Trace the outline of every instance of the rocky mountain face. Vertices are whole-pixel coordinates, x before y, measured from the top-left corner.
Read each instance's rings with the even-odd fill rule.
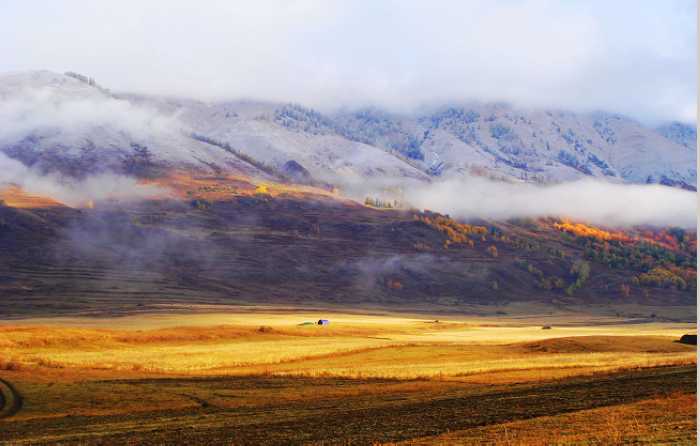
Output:
[[[681,123],[671,123],[654,128],[623,116],[603,112],[586,114],[552,110],[520,110],[504,104],[466,104],[438,108],[413,114],[395,114],[376,109],[322,113],[299,105],[252,102],[212,102],[112,93],[89,78],[73,73],[62,75],[44,71],[0,75],[0,112],[6,128],[0,131],[0,152],[45,171],[56,171],[79,176],[89,172],[112,170],[145,176],[154,169],[176,166],[212,171],[238,172],[252,176],[303,182],[316,181],[339,185],[408,181],[423,182],[475,174],[505,179],[547,183],[594,177],[613,182],[657,183],[694,190],[696,186],[695,128]]]
[[[697,132],[696,128],[679,122],[672,122],[658,127],[657,130],[660,134],[668,139],[677,143],[691,150],[696,150],[697,142]]]

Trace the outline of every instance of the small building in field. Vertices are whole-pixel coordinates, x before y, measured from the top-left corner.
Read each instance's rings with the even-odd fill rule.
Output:
[[[326,326],[330,324],[330,321],[326,319],[319,319],[317,323],[317,325],[319,325]]]

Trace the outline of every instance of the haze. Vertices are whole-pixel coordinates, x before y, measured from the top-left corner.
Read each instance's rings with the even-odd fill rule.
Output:
[[[509,1],[443,1],[439,3],[418,1],[274,1],[242,2],[128,1],[91,3],[78,1],[51,1],[0,2],[2,25],[0,71],[47,69],[60,72],[71,70],[86,73],[114,90],[215,99],[240,98],[298,102],[322,109],[373,105],[403,112],[437,103],[465,101],[507,101],[519,106],[556,107],[580,111],[601,109],[628,114],[644,121],[696,121],[696,6],[694,1],[592,1],[580,2],[537,0]]]
[[[463,219],[480,218],[506,219],[513,218],[561,217],[606,226],[620,227],[637,225],[676,226],[692,229],[696,227],[697,212],[696,207],[697,193],[658,185],[641,185],[617,184],[593,180],[586,180],[543,186],[525,183],[508,183],[491,181],[481,178],[471,178],[463,181],[447,181],[434,183],[429,186],[412,189],[408,195],[409,203],[421,209],[434,209]]]

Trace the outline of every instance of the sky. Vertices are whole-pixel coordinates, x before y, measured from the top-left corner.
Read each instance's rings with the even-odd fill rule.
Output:
[[[505,102],[524,107],[548,107],[582,111],[602,110],[626,114],[644,121],[696,121],[696,2],[692,0],[498,0],[345,0],[272,0],[241,1],[121,0],[117,2],[88,2],[80,0],[0,0],[0,72],[41,69],[59,72],[74,71],[89,75],[111,90],[212,99],[251,99],[296,102],[326,111],[338,108],[373,106],[404,112],[441,104],[469,101]]]

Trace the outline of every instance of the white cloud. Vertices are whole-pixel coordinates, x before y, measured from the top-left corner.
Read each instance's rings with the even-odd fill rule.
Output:
[[[90,201],[114,200],[127,201],[136,200],[163,195],[169,193],[163,189],[154,185],[140,184],[135,178],[109,173],[89,176],[82,180],[64,177],[57,174],[44,174],[37,172],[21,163],[0,153],[0,188],[10,185],[17,185],[30,194],[50,197],[69,206],[84,206]]]
[[[447,181],[407,190],[406,201],[420,209],[429,209],[463,218],[505,219],[519,217],[566,217],[579,221],[584,221],[607,226],[656,225],[661,226],[672,225],[695,229],[697,216],[697,193],[658,185],[641,185],[615,184],[591,180],[584,180],[554,185],[542,186],[532,184],[495,182],[480,178],[473,178],[462,181]]]
[[[61,131],[59,132],[79,135],[103,127],[111,127],[134,137],[145,138],[155,135],[178,131],[181,126],[174,117],[161,114],[144,106],[135,106],[127,101],[115,99],[97,92],[96,94],[84,94],[87,89],[76,94],[48,87],[28,88],[6,92],[0,91],[0,120],[3,124],[0,128],[0,142],[11,142],[30,134]]]
[[[631,0],[574,2],[561,0],[387,1],[325,1],[319,0],[236,2],[213,0],[205,2],[165,0],[86,3],[82,1],[42,2],[5,2],[0,6],[4,35],[0,42],[0,70],[34,69],[73,70],[89,74],[113,89],[214,98],[246,97],[268,100],[295,101],[322,108],[373,104],[403,110],[435,102],[473,100],[514,102],[526,106],[550,106],[581,110],[602,109],[631,114],[642,119],[695,119],[696,83],[696,4],[691,0],[660,2]]]

